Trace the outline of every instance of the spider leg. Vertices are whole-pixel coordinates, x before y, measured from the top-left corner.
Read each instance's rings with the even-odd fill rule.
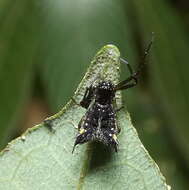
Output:
[[[89,106],[94,96],[94,93],[95,89],[92,85],[88,87],[87,87],[83,98],[80,103],[81,106],[87,109]]]
[[[135,74],[132,75],[125,80],[121,82],[116,85],[114,90],[117,91],[117,90],[121,90],[133,87],[136,85],[137,85],[138,81],[137,76],[136,78]]]
[[[73,102],[77,105],[87,109],[89,106],[93,98],[94,92],[94,87],[93,89],[92,85],[89,87],[87,87],[84,95],[81,101],[79,102],[81,103],[77,103],[77,101],[73,98],[71,98]]]
[[[125,108],[123,107],[125,106],[121,106],[120,108],[115,109],[115,111],[116,113]]]
[[[141,71],[145,65],[146,63],[146,58],[149,53],[153,43],[154,39],[154,34],[152,31],[152,36],[150,41],[146,49],[145,50],[141,60],[139,63],[139,65],[138,69],[136,73],[136,77],[137,76],[141,73]]]
[[[154,39],[154,36],[152,32],[152,37],[150,42],[145,50],[144,54],[139,64],[138,68],[136,72],[133,72],[133,70],[129,63],[123,59],[121,57],[120,60],[121,61],[126,64],[131,75],[125,80],[121,82],[116,85],[114,90],[116,90],[114,91],[126,89],[136,86],[138,82],[138,78],[141,72],[141,71],[146,63],[146,58],[149,53],[150,50]]]
[[[79,102],[78,104],[77,102],[72,96],[71,99],[75,105],[76,104],[78,106],[80,106]]]
[[[120,58],[120,61],[125,64],[127,65],[125,66],[127,66],[129,71],[131,75],[133,74],[133,70],[129,63],[125,60],[122,58]]]

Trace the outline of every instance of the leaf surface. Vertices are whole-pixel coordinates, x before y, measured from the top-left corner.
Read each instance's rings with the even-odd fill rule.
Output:
[[[77,130],[75,128],[83,115],[85,114],[86,110],[70,101],[59,113],[47,119],[45,123],[41,124],[30,129],[20,137],[10,143],[0,155],[0,189],[9,190],[32,189],[39,190],[43,189],[50,190],[54,189],[58,190],[67,189],[65,190],[74,189],[129,189],[127,190],[135,189],[139,190],[141,189],[160,190],[169,189],[165,182],[164,178],[160,172],[158,167],[149,155],[140,141],[136,132],[131,123],[129,114],[124,111],[119,112],[117,118],[118,124],[122,130],[118,138],[120,144],[118,154],[108,150],[108,148],[98,143],[89,143],[78,146],[73,155],[71,152],[73,147],[74,139]],[[107,45],[98,52],[74,95],[74,99],[79,102],[84,94],[86,87],[98,78],[104,78],[111,81],[115,84],[118,83],[119,75],[119,62],[120,54],[118,49],[112,45]],[[116,106],[121,107],[121,93],[116,93]]]

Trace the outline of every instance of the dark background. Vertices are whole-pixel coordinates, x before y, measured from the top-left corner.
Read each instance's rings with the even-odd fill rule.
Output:
[[[136,68],[151,37],[151,32],[155,32],[155,40],[149,57],[138,86],[132,89],[123,92],[125,104],[142,141],[152,157],[157,163],[172,188],[178,190],[184,190],[189,188],[189,87],[189,34],[189,2],[185,0],[97,0],[90,1],[84,0],[13,0],[1,0],[0,5],[0,147],[4,148],[8,141],[18,136],[28,128],[43,121],[47,117],[59,111],[72,95],[96,52],[103,46],[107,44],[113,44],[118,47],[123,58]],[[122,64],[122,79],[126,78],[128,74],[126,67]]]

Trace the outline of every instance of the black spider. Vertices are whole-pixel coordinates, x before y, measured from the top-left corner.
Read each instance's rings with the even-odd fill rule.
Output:
[[[132,68],[127,62],[122,59],[119,59],[126,64],[131,74],[127,79],[115,85],[110,81],[104,81],[100,82],[96,85],[92,85],[87,88],[83,98],[79,105],[87,109],[87,111],[79,123],[78,128],[78,133],[74,145],[72,154],[77,144],[82,144],[91,141],[97,140],[112,148],[117,152],[118,144],[117,135],[120,131],[117,125],[116,118],[116,112],[121,109],[116,110],[113,106],[113,102],[115,97],[115,91],[127,89],[133,87],[137,84],[139,74],[140,74],[141,70],[145,63],[146,56],[150,50],[152,43],[152,39],[148,46],[142,59],[137,72],[133,72]]]

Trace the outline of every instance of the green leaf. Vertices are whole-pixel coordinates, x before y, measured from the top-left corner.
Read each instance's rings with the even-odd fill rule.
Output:
[[[151,190],[156,189],[160,190],[167,189],[171,189],[166,184],[164,178],[160,172],[158,167],[149,155],[140,141],[136,132],[131,123],[129,114],[122,111],[119,111],[117,121],[122,130],[118,137],[120,144],[118,153],[112,152],[101,144],[97,143],[89,143],[78,146],[73,155],[71,152],[73,147],[74,139],[77,130],[74,128],[78,123],[87,110],[69,101],[67,105],[58,113],[50,118],[46,122],[28,130],[25,134],[10,143],[7,147],[0,155],[0,189],[9,190],[13,189],[15,190],[19,189],[36,190],[43,189],[50,190],[54,189],[58,190],[67,189],[97,189],[149,189]],[[120,54],[118,49],[112,45],[107,45],[98,52],[78,88],[74,96],[77,101],[81,100],[86,88],[95,80],[100,77],[110,80],[114,83],[118,83],[120,65],[119,60]],[[116,106],[121,107],[121,96],[120,92],[116,94]],[[49,130],[49,126],[53,127],[53,132]]]

